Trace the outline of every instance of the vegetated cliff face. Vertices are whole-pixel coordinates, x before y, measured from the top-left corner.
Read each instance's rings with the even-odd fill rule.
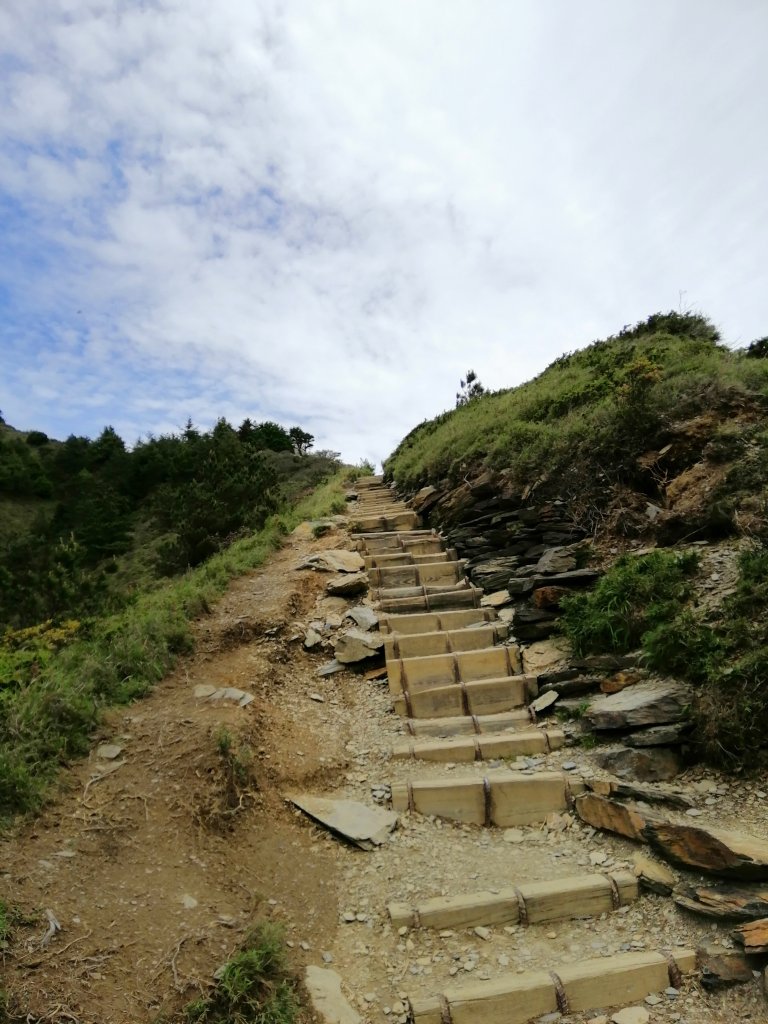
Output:
[[[655,316],[634,328],[556,361],[538,377],[518,388],[479,397],[412,430],[385,463],[386,476],[411,497],[427,524],[440,527],[466,563],[472,582],[514,604],[512,628],[518,639],[533,639],[563,630],[581,655],[618,655],[640,647],[639,662],[655,672],[688,680],[694,686],[690,714],[697,755],[736,769],[768,761],[768,741],[763,730],[745,724],[764,721],[768,710],[768,440],[768,360],[757,350],[733,352],[721,345],[716,330],[702,317],[673,314]],[[672,600],[663,588],[677,554],[616,560],[622,552],[697,542],[726,542],[697,547],[691,581]],[[568,564],[542,567],[552,548]]]
[[[386,475],[403,491],[414,493],[427,485],[436,489],[420,496],[421,507],[434,524],[455,526],[477,516],[562,500],[570,519],[590,534],[658,538],[662,543],[758,532],[765,526],[768,479],[768,360],[722,346],[716,329],[702,316],[660,313],[631,329],[557,360],[535,379],[516,388],[482,396],[413,429],[385,462]]]

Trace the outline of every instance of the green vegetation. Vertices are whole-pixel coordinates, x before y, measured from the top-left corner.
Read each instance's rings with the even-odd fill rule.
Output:
[[[385,473],[406,490],[444,481],[454,485],[482,468],[505,472],[505,481],[520,490],[538,480],[541,492],[569,499],[576,513],[592,512],[597,520],[616,488],[630,487],[653,501],[660,500],[666,481],[699,461],[708,441],[728,422],[742,445],[728,476],[710,496],[715,518],[726,528],[742,495],[752,499],[768,487],[768,360],[756,357],[763,349],[734,352],[722,345],[717,331],[703,316],[673,313],[656,315],[614,336],[556,360],[536,378],[514,389],[480,394],[410,431],[385,463]],[[676,430],[679,423],[709,413],[712,423],[702,422],[689,442]],[[662,466],[640,460],[645,453],[660,449],[675,441]]]
[[[294,1024],[299,1008],[299,1001],[295,982],[288,972],[284,952],[284,937],[281,929],[270,923],[260,923],[248,934],[241,950],[230,959],[220,972],[215,987],[208,997],[188,1005],[184,1013],[185,1024]]]
[[[698,565],[698,557],[694,552],[674,553],[660,550],[641,556],[626,555],[620,558],[600,580],[593,591],[565,598],[562,603],[563,611],[562,625],[577,655],[598,652],[626,652],[643,644],[647,635],[670,621],[691,593],[691,577]]]
[[[768,762],[768,733],[764,727],[768,716],[768,545],[755,543],[740,553],[737,587],[721,604],[705,612],[693,605],[693,578],[699,558],[694,554],[658,551],[640,557],[622,556],[589,594],[575,596],[564,601],[563,628],[578,653],[624,652],[642,646],[645,664],[656,671],[686,679],[696,687],[692,711],[692,742],[700,756],[714,764],[729,768],[757,767]]]
[[[101,709],[107,705],[127,702],[144,694],[172,668],[179,656],[192,648],[191,620],[207,610],[233,577],[263,563],[267,556],[280,546],[285,535],[304,519],[318,519],[344,500],[345,472],[341,470],[291,510],[270,517],[260,530],[237,541],[175,579],[156,582],[154,588],[138,593],[118,612],[99,618],[46,623],[30,630],[7,632],[0,647],[0,818],[38,808],[59,766],[86,752]]]
[[[339,464],[335,453],[308,454],[314,438],[297,426],[288,431],[274,422],[255,424],[247,419],[237,430],[221,419],[210,432],[200,432],[189,422],[183,432],[139,441],[131,451],[110,426],[95,440],[73,436],[60,444],[37,430],[25,435],[0,424],[0,623],[19,628],[53,618],[74,618],[117,611],[159,577],[173,576],[199,564],[239,536],[262,527],[270,516],[328,475]]]

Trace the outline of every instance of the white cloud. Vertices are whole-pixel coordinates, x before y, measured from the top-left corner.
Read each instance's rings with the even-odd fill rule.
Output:
[[[12,203],[11,257],[0,279],[10,293],[6,316],[15,350],[7,418],[50,429],[52,392],[67,397],[54,422],[76,431],[111,422],[128,436],[177,427],[190,415],[206,424],[220,414],[300,423],[349,458],[384,455],[414,423],[451,405],[460,375],[470,366],[493,388],[520,382],[562,352],[678,301],[679,294],[714,318],[731,341],[743,343],[767,331],[768,294],[759,282],[768,244],[764,102],[768,80],[762,49],[768,11],[760,0],[723,6],[711,0],[588,2],[420,1],[283,3],[91,0],[11,0],[0,14],[0,38],[6,40],[2,97],[6,135],[0,150],[0,185]]]

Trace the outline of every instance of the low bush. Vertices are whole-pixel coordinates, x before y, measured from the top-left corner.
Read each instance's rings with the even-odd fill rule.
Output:
[[[680,554],[660,551],[641,556],[626,555],[620,558],[600,580],[593,591],[568,597],[562,603],[564,611],[562,626],[578,655],[597,651],[626,652],[640,645],[647,634],[673,618],[691,590],[691,577],[696,571],[698,559],[695,553],[688,552]]]
[[[185,1024],[293,1024],[297,1017],[299,1006],[296,984],[288,971],[284,953],[284,935],[280,928],[270,922],[258,925],[247,935],[242,948],[225,964],[211,993],[206,997],[187,1006],[184,1015]]]

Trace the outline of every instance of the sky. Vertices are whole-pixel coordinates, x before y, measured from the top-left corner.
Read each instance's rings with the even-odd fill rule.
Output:
[[[768,333],[768,60],[768,2],[754,0],[217,0],[5,0],[0,7],[0,411],[17,428],[94,436],[109,423],[127,440],[182,428],[188,417],[205,429],[222,416],[299,425],[348,461],[381,460],[415,424],[453,406],[461,377],[471,367],[487,388],[509,387],[528,379],[557,357],[661,310],[685,309],[710,316],[729,345],[742,346]]]

